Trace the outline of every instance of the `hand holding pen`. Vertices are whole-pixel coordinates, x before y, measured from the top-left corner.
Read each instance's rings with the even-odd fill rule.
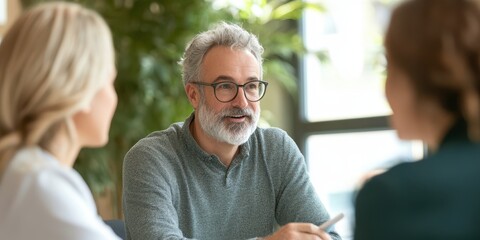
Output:
[[[296,239],[329,240],[331,239],[326,230],[343,218],[345,214],[341,213],[318,226],[308,223],[290,223],[283,226],[276,232],[273,234],[264,238],[256,238],[259,239],[269,240],[282,239],[286,240],[291,239]]]

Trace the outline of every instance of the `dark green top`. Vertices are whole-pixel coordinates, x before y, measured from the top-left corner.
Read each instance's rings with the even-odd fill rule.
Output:
[[[470,141],[467,136],[466,123],[458,122],[446,135],[437,152],[420,161],[400,164],[383,174],[370,179],[359,193],[356,202],[356,215],[355,240],[412,240],[416,239],[429,240],[453,240],[480,239],[480,144]]]
[[[291,138],[283,131],[277,128],[257,129],[245,144],[241,145],[239,154],[233,160],[229,168],[225,167],[216,156],[207,153],[201,149],[192,136],[188,127],[193,118],[193,115],[183,123],[174,124],[164,131],[155,132],[138,142],[126,155],[124,165],[124,191],[123,196],[126,227],[128,239],[146,240],[151,239],[181,239],[190,238],[210,240],[221,239],[247,239],[271,234],[277,226],[276,221],[281,225],[291,222],[308,222],[319,224],[329,219],[329,215],[317,196],[310,182],[303,156]],[[340,239],[336,233],[332,231],[333,239]]]

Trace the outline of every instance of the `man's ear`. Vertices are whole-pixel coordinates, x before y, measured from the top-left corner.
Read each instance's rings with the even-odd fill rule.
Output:
[[[200,101],[200,96],[199,89],[193,84],[188,83],[185,87],[185,89],[188,99],[195,110],[197,108]]]

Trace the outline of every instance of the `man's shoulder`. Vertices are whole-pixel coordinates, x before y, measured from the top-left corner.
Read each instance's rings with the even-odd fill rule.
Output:
[[[250,142],[251,146],[257,146],[266,150],[267,151],[279,153],[282,152],[289,152],[297,148],[296,144],[293,139],[289,136],[287,132],[279,128],[273,127],[258,127],[252,136],[249,142]],[[282,151],[278,150],[282,149]]]
[[[130,148],[126,155],[126,158],[131,157],[137,158],[141,155],[150,156],[150,155],[157,156],[173,151],[180,146],[183,146],[182,141],[182,131],[183,122],[174,123],[167,128],[163,130],[155,131],[149,134],[145,137],[141,139]]]
[[[280,137],[288,137],[288,135],[286,131],[282,129],[275,127],[257,127],[255,134],[258,136],[262,136],[266,138],[273,138],[277,139]]]
[[[257,127],[257,128],[253,135],[252,136],[252,141],[255,143],[265,143],[273,147],[273,146],[284,145],[290,145],[294,143],[294,141],[293,140],[285,130],[275,127]]]
[[[152,132],[143,138],[138,141],[136,145],[153,144],[163,144],[167,142],[175,142],[179,141],[182,133],[182,130],[183,122],[172,123],[168,128],[161,130],[159,130]]]

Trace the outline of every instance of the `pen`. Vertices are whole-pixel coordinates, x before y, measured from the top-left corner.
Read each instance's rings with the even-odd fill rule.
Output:
[[[336,223],[344,217],[344,215],[345,214],[341,213],[339,214],[333,218],[325,222],[320,225],[319,224],[319,228],[323,230],[324,231],[332,225]]]

